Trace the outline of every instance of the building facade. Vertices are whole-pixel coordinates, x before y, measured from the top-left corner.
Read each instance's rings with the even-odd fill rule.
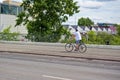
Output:
[[[19,13],[23,11],[22,7],[20,7],[20,5],[21,3],[9,0],[5,0],[7,1],[3,1],[3,3],[0,3],[0,32],[1,32],[6,28],[10,26],[11,26],[11,32],[17,32],[21,34],[27,34],[27,30],[25,26],[22,25],[18,26],[15,27],[17,16]]]

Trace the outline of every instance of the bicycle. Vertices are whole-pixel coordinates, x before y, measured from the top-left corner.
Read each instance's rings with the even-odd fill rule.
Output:
[[[76,50],[76,44],[71,42],[70,43],[66,43],[65,46],[65,50],[68,52],[70,52],[74,50],[75,48]],[[81,53],[85,53],[87,51],[87,47],[81,40],[79,46],[78,51]]]

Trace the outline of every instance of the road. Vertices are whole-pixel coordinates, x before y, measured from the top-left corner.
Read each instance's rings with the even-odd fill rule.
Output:
[[[47,56],[40,55],[22,54],[12,53],[4,52],[0,52],[0,80],[120,80],[120,62],[110,61],[103,61],[79,59],[63,57]]]

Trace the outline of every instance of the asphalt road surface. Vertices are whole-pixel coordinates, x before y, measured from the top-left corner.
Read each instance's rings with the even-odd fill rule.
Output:
[[[47,56],[38,55],[24,54],[10,53],[4,52],[0,52],[0,80],[120,80],[120,62],[110,61],[103,61],[79,59],[63,57]]]

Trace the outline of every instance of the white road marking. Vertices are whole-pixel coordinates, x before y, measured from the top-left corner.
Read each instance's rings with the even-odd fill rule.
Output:
[[[44,77],[56,79],[61,80],[73,80],[71,79],[65,78],[52,76],[46,75],[41,75]]]

